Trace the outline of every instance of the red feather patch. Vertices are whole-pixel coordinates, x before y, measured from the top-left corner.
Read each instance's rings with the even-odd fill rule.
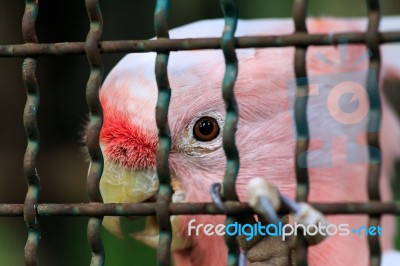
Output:
[[[119,111],[103,105],[104,117],[104,121],[100,136],[100,140],[106,145],[105,154],[113,160],[125,167],[136,169],[151,169],[155,167],[155,161],[157,145],[157,136],[153,136],[144,132],[141,128],[130,123],[127,114],[122,113]]]

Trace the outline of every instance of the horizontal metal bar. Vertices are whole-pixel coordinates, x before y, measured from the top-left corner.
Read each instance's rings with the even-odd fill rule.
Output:
[[[345,40],[350,44],[361,44],[366,43],[366,33],[361,33],[349,32],[347,33],[325,34],[318,34],[296,33],[288,35],[270,36],[253,36],[239,37],[235,38],[235,48],[249,48],[299,46],[304,47],[310,45],[335,45]],[[188,39],[168,39],[146,40],[134,40],[104,41],[99,43],[100,53],[159,52],[163,52],[183,50],[214,49],[221,49],[221,38],[198,38],[196,39],[190,38]],[[81,54],[85,53],[85,42],[66,42],[64,43],[47,43],[36,44],[32,43],[26,44],[0,45],[0,57],[16,57],[61,55]],[[387,43],[400,42],[400,31],[390,31],[379,34],[380,43]]]
[[[43,203],[37,205],[37,212],[39,216],[132,216],[151,216],[155,214],[156,203],[110,203],[106,204],[100,203],[57,204],[49,204]],[[318,210],[326,214],[330,214],[334,215],[339,214],[383,214],[400,215],[400,203],[366,202],[368,203],[309,203]],[[182,215],[186,214],[201,215],[212,215],[225,214],[213,203],[205,202],[207,203],[169,203],[169,211],[171,215]],[[225,201],[224,205],[229,215],[253,214],[254,213],[247,203],[231,201]],[[0,217],[14,217],[23,215],[23,204],[0,204]],[[289,210],[281,210],[278,214],[287,214]]]

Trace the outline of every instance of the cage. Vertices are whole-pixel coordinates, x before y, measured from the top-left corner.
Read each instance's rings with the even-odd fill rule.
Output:
[[[235,187],[239,158],[235,145],[226,144],[227,158],[231,163],[223,181],[224,199],[224,211],[213,203],[171,203],[170,179],[168,165],[168,152],[170,148],[170,135],[166,126],[170,90],[167,77],[167,66],[168,54],[172,51],[206,49],[221,49],[225,56],[227,68],[237,72],[235,49],[254,47],[273,47],[296,46],[295,71],[297,78],[308,77],[305,59],[308,47],[312,45],[337,45],[344,39],[353,44],[364,44],[374,52],[369,62],[371,68],[380,68],[379,44],[400,42],[400,31],[384,33],[378,31],[381,8],[378,0],[354,4],[368,12],[368,29],[365,33],[308,34],[306,24],[308,1],[277,1],[273,4],[260,2],[252,4],[231,0],[189,4],[181,2],[176,4],[175,14],[189,10],[204,9],[194,17],[173,22],[183,24],[189,19],[200,19],[205,14],[212,17],[222,16],[217,10],[220,3],[227,27],[221,38],[206,38],[194,40],[176,40],[168,38],[169,4],[172,9],[176,3],[165,0],[156,1],[153,23],[152,10],[155,4],[135,3],[123,3],[114,5],[93,0],[64,2],[64,9],[50,1],[26,0],[25,7],[20,3],[2,3],[5,22],[0,37],[11,44],[0,44],[0,61],[3,69],[2,114],[1,119],[3,126],[2,145],[4,149],[1,166],[4,170],[2,176],[0,217],[16,217],[2,223],[4,246],[9,245],[20,259],[3,260],[4,265],[37,265],[40,257],[49,264],[61,265],[63,260],[68,260],[59,249],[67,248],[56,236],[64,234],[66,242],[77,241],[87,244],[84,234],[86,221],[77,217],[88,217],[87,234],[90,249],[82,260],[93,265],[104,265],[108,248],[103,246],[101,224],[103,216],[154,216],[158,217],[161,234],[156,258],[149,250],[144,251],[154,258],[137,264],[155,263],[155,258],[159,265],[170,265],[171,226],[169,216],[188,214],[227,214],[227,223],[235,221],[238,216],[255,213],[246,202],[238,202]],[[160,190],[157,202],[134,204],[103,204],[99,186],[103,164],[98,138],[102,122],[102,109],[97,95],[104,77],[102,57],[106,60],[106,69],[111,67],[118,58],[107,54],[123,54],[132,52],[158,52],[156,72],[160,98],[158,112],[160,135],[158,170]],[[291,5],[296,30],[293,34],[282,36],[233,38],[239,11],[253,10],[255,16],[264,16],[256,5],[271,9],[269,14],[281,10],[281,15],[291,15]],[[381,203],[379,196],[379,164],[371,153],[369,163],[369,203],[333,204],[313,204],[316,208],[326,214],[369,214],[369,225],[378,225],[382,214],[399,215],[399,203]],[[118,40],[101,41],[102,29],[111,36],[112,28],[108,28],[102,17],[111,9],[118,10],[109,19],[114,22],[127,6],[140,17],[141,10],[147,10],[141,17],[146,23],[155,27],[156,40],[141,40],[153,35],[149,31],[132,40]],[[79,134],[79,119],[85,111],[85,93],[90,113],[90,121],[87,138],[91,162],[86,184],[84,179],[86,166],[68,146]],[[232,125],[224,133],[228,143],[235,143],[235,125],[238,115],[233,92],[235,79],[227,75],[223,87],[228,114],[226,123]],[[296,120],[298,125],[306,125],[297,128],[297,157],[308,149],[309,133],[307,129],[307,98],[296,98]],[[307,169],[298,163],[296,167],[297,201],[307,201],[309,186]],[[26,105],[20,92],[16,94],[9,101],[9,88],[14,87],[16,78],[7,78],[7,67],[16,72],[17,65],[22,65],[22,79],[26,92]],[[372,265],[379,265],[381,258],[379,239],[371,236],[369,240],[369,251]],[[238,265],[240,254],[235,237],[228,237],[226,241],[229,248],[229,265]],[[376,91],[370,91],[371,107],[370,123],[376,126],[379,121],[380,108],[376,101]],[[297,265],[307,265],[307,245],[299,240]],[[79,219],[80,235],[76,240],[68,237],[67,223],[74,224],[73,219]],[[21,16],[7,15],[20,12],[22,16],[22,34],[24,44],[13,44],[21,42],[11,28],[17,28]],[[396,1],[386,1],[385,13],[400,13],[400,8]],[[70,74],[77,75],[81,81],[74,83],[79,89],[67,93]],[[369,145],[379,148],[378,131],[369,134]],[[65,165],[62,172],[57,167],[69,160],[79,166],[71,171]],[[85,7],[89,18],[90,26],[85,33],[82,25]],[[47,117],[55,126],[47,126],[39,137],[40,124]],[[309,94],[309,88],[297,80],[296,89],[305,95]],[[387,88],[389,93],[396,109],[396,100],[399,96],[395,89]],[[42,115],[43,120],[38,119],[42,106],[48,112],[55,110],[56,115]],[[338,4],[323,2],[314,5],[327,6],[337,8]],[[23,175],[28,185],[27,193],[23,180],[10,177]],[[13,245],[13,239],[23,241],[26,247]],[[39,106],[39,87],[44,87],[43,98]],[[26,232],[22,227],[26,227],[28,234],[17,236],[14,231]],[[40,64],[44,61],[43,69],[52,73],[40,72]],[[17,118],[8,110],[14,110],[23,120]],[[90,203],[84,197],[86,185]],[[23,166],[13,163],[24,158]],[[117,26],[122,28],[127,21],[122,20]],[[22,136],[25,129],[27,138],[24,144]],[[51,151],[56,151],[58,158],[52,158]],[[11,145],[15,137],[21,144]],[[394,80],[388,87],[398,87]],[[69,254],[79,254],[80,245],[75,251]],[[76,71],[70,68],[78,65],[82,66]],[[73,175],[81,177],[65,181]],[[45,147],[44,151],[38,152],[41,146]],[[46,239],[52,239],[50,244],[46,244]],[[81,83],[88,76],[87,84]],[[75,15],[81,19],[71,19]],[[12,167],[20,170],[7,170]],[[41,35],[48,39],[41,40]]]

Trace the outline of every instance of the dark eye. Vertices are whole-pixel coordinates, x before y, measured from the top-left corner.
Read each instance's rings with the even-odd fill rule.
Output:
[[[214,118],[210,117],[203,117],[196,121],[196,122],[193,128],[193,135],[197,140],[202,141],[210,141],[216,138],[219,134],[220,129],[218,124],[216,120]]]

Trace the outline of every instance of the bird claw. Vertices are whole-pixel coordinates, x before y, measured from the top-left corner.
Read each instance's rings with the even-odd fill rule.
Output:
[[[211,198],[213,202],[217,207],[219,209],[226,213],[226,209],[223,203],[223,201],[221,195],[221,184],[219,183],[214,183],[211,185],[210,192]]]
[[[274,186],[270,184],[261,178],[254,178],[250,180],[248,185],[249,205],[268,222],[272,223],[277,225],[280,221],[278,216],[277,211],[281,206],[281,202],[279,190]]]
[[[276,211],[271,204],[269,200],[265,197],[261,197],[260,199],[260,203],[259,204],[262,211],[263,218],[269,223],[275,224],[278,225],[278,224],[280,221],[280,220]]]
[[[237,237],[238,244],[244,252],[241,256],[245,256],[248,263],[242,265],[261,266],[293,266],[293,257],[295,245],[295,239],[293,236],[289,236],[284,242],[279,237],[256,235],[250,240],[246,240],[246,236],[241,235]],[[282,218],[282,223],[288,223],[288,217],[286,216]]]
[[[247,260],[246,256],[247,257],[245,252],[243,250],[240,252],[239,259],[239,265],[237,266],[246,266],[247,264]]]
[[[281,194],[277,188],[260,178],[253,178],[248,185],[249,204],[253,209],[257,213],[268,223],[278,224],[280,221],[277,211],[283,207],[289,210],[293,215],[294,220],[298,223],[306,226],[313,225],[320,223],[327,227],[328,223],[324,215],[305,202],[296,202]],[[248,242],[242,235],[237,238],[240,246],[246,253],[248,260],[252,266],[262,266],[260,265],[271,266],[278,265],[287,266],[294,265],[296,258],[295,259],[296,236],[289,236],[285,242],[278,237],[267,236],[257,236]],[[322,234],[317,234],[312,236],[310,235],[305,236],[305,239],[309,245],[314,245],[319,243],[327,237]],[[288,223],[288,216],[283,217],[284,224]]]

